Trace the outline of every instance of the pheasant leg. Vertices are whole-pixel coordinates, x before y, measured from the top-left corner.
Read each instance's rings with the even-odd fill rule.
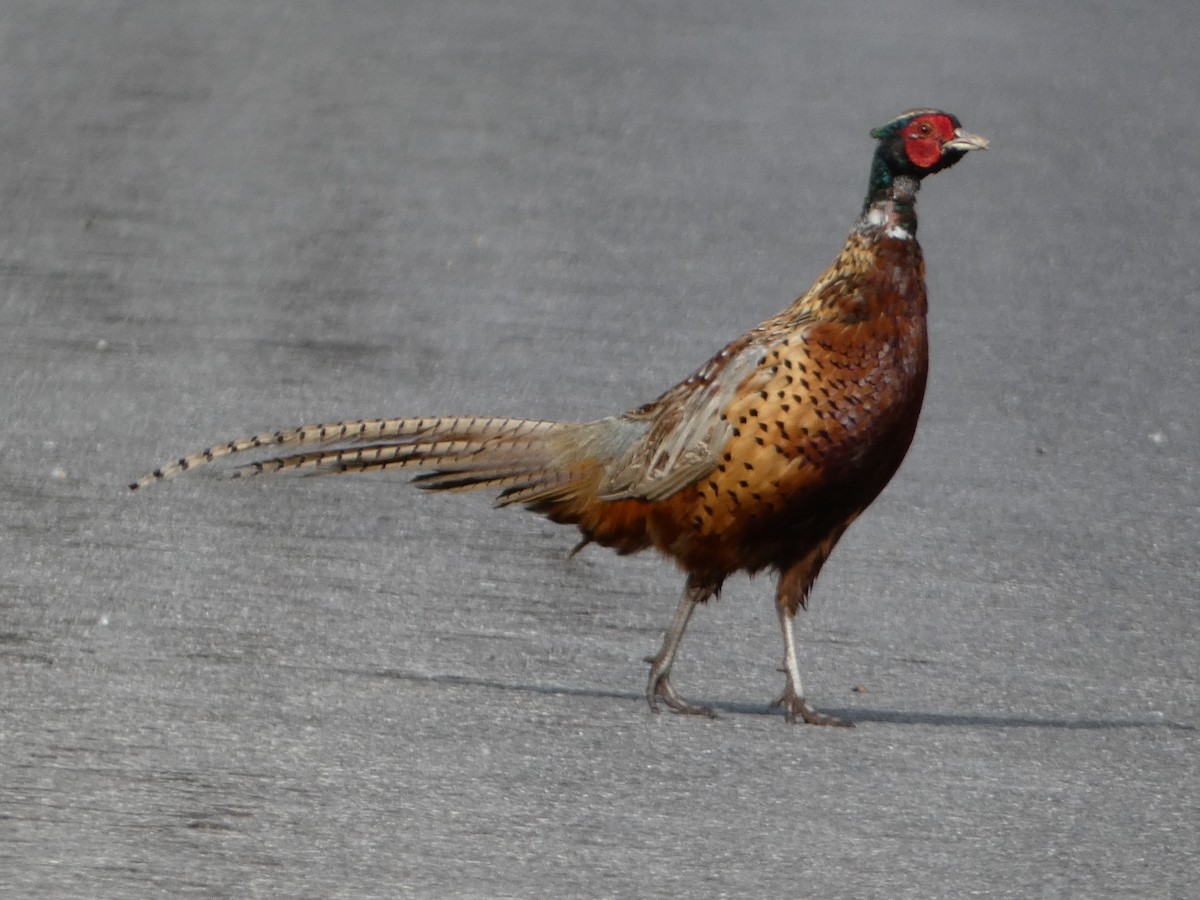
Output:
[[[844,727],[854,727],[853,722],[835,717],[818,711],[807,702],[804,696],[798,668],[793,625],[794,615],[783,606],[778,604],[777,609],[785,646],[785,655],[784,668],[786,675],[786,684],[784,694],[773,703],[771,708],[782,707],[787,721],[792,724],[801,721],[809,724]]]
[[[714,591],[708,587],[696,585],[689,579],[661,647],[655,656],[645,658],[651,667],[646,689],[646,697],[651,710],[657,713],[660,698],[671,710],[681,714],[716,717],[714,711],[708,707],[692,704],[682,699],[675,691],[669,680],[670,671],[688,622],[697,604],[707,601]]]

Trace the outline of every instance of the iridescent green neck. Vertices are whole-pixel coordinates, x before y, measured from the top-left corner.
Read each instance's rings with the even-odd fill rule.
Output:
[[[910,174],[896,174],[881,144],[873,158],[868,191],[858,226],[860,230],[881,226],[892,236],[898,236],[902,233],[910,237],[915,237],[917,229],[917,219],[915,210],[916,196],[920,186],[920,180]]]

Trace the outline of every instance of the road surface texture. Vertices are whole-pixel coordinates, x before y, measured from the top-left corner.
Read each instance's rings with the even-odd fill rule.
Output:
[[[1200,262],[1196,239],[1200,191],[1200,17],[1194,3],[1062,2],[755,3],[514,0],[21,1],[0,6],[0,896],[9,897],[1192,898],[1200,888],[1200,562]],[[591,549],[567,559],[577,534],[474,496],[427,496],[394,477],[236,481],[193,476],[131,495],[124,484],[178,454],[261,429],[366,415],[489,413],[554,418],[595,418],[647,401],[804,290],[833,257],[861,206],[875,126],[916,105],[947,108],[994,145],[926,184],[920,207],[931,297],[932,375],[921,431],[898,478],[841,543],[799,622],[804,680],[815,705],[859,722],[856,731],[789,726],[767,704],[783,687],[770,579],[737,579],[693,621],[675,678],[684,696],[716,706],[717,721],[650,714],[640,692],[682,582],[667,562]]]

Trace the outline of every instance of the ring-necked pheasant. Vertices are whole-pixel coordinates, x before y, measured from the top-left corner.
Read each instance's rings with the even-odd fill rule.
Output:
[[[987,147],[986,139],[964,132],[956,117],[930,108],[908,111],[871,133],[877,140],[865,205],[841,253],[813,286],[787,309],[727,345],[691,376],[648,404],[620,415],[582,423],[495,418],[440,417],[373,419],[311,425],[218,444],[162,467],[130,486],[135,489],[235,453],[254,451],[274,456],[234,469],[237,476],[293,470],[336,473],[412,468],[426,470],[413,480],[424,488],[440,490],[499,489],[498,506],[517,504],[579,529],[584,538],[627,554],[652,547],[674,560],[687,575],[686,587],[658,654],[653,657],[645,696],[654,711],[659,699],[679,713],[713,715],[710,709],[685,702],[674,690],[669,675],[689,618],[735,572],[777,571],[776,605],[784,642],[786,686],[778,702],[789,720],[828,725],[850,724],[817,711],[805,700],[798,669],[792,622],[836,542],[893,477],[913,440],[927,375],[926,294],[922,253],[916,240],[915,198],[923,177],[954,165],[968,151]]]

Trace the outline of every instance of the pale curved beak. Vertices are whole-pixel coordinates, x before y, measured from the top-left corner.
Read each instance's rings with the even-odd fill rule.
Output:
[[[963,151],[978,150],[987,150],[990,142],[982,136],[965,132],[961,127],[955,130],[955,137],[943,145],[944,149]]]

